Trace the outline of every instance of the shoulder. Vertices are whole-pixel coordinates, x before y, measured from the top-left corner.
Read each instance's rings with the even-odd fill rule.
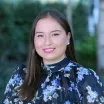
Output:
[[[2,100],[5,104],[10,103],[12,98],[18,97],[18,91],[17,93],[18,87],[20,87],[23,82],[25,74],[25,66],[26,65],[22,64],[20,66],[19,64],[19,68],[18,66],[15,71],[13,73],[11,77],[6,86],[5,93],[4,91],[4,96],[3,100]]]
[[[26,74],[25,71],[26,69],[24,64],[22,64],[21,65],[17,67],[17,69],[13,73],[8,83],[7,83],[7,86],[6,86],[6,92],[8,92],[11,91],[12,89],[14,89],[20,86],[23,82],[25,75]],[[11,90],[10,89],[11,89]]]
[[[24,79],[26,72],[26,66],[23,64],[21,64],[21,66],[20,64],[14,72],[12,76],[12,79],[16,81],[19,80],[17,81],[21,80],[25,80]]]
[[[84,66],[76,62],[70,61],[70,63],[68,65],[73,68],[73,72],[74,70],[78,76],[80,75],[84,76],[82,75],[87,75],[85,76],[93,74],[96,76],[97,76],[95,71],[93,69],[84,67]]]
[[[92,83],[91,81],[96,82],[102,86],[102,82],[101,82],[99,77],[96,72],[92,69],[91,68],[87,68],[78,63],[72,61],[67,65],[71,67],[69,68],[71,68],[73,73],[74,73],[76,80],[77,83],[86,81]]]
[[[26,66],[23,64],[22,64],[18,66],[14,72],[12,76],[12,78],[15,74],[16,75],[23,77],[26,73]]]
[[[95,71],[89,68],[86,68],[81,65],[80,65],[75,69],[76,71],[76,75],[77,75],[76,79],[76,83],[78,90],[82,97],[82,102],[94,103],[94,102],[98,103],[98,102],[100,103],[101,101],[101,104],[104,103],[104,88],[102,83],[99,77]]]
[[[95,85],[97,89],[98,88],[103,87],[103,85],[100,79],[100,78],[94,70],[90,68],[87,68],[77,63],[73,62],[72,61],[74,68],[73,70],[76,76],[75,75],[76,82],[78,85],[79,86],[83,86],[80,88],[84,88],[86,86],[91,86],[95,88]]]

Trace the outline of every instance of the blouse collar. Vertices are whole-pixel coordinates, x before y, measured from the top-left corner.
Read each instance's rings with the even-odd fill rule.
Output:
[[[44,71],[49,74],[49,73],[53,73],[59,71],[67,66],[70,60],[66,57],[64,59],[59,62],[52,64],[48,64],[50,65],[44,64],[43,67]]]

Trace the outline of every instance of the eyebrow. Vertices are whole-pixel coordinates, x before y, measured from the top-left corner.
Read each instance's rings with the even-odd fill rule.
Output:
[[[51,33],[54,32],[62,32],[59,30],[55,30],[51,31]],[[45,33],[43,32],[37,32],[34,34],[41,33]]]
[[[37,32],[34,34],[41,33],[45,33],[43,32]]]
[[[61,32],[60,30],[59,30],[55,30],[50,32],[58,32],[56,31]]]

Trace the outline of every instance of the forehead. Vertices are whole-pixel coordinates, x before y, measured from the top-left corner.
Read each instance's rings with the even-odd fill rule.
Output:
[[[59,22],[55,19],[51,17],[49,17],[41,19],[37,22],[35,30],[37,31],[37,30],[50,29],[63,29]]]

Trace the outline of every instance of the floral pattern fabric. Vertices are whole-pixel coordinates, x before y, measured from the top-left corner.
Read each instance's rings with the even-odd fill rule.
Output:
[[[49,65],[42,65],[42,68],[44,72],[44,74],[42,74],[42,78],[40,86],[37,91],[34,97],[31,101],[22,101],[18,95],[18,91],[16,89],[20,86],[21,86],[24,80],[26,69],[24,65],[21,65],[21,66],[17,68],[9,81],[7,85],[4,93],[4,97],[2,101],[2,104],[104,104],[104,88],[101,81],[100,82],[99,76],[97,76],[95,72],[91,69],[85,68],[77,63],[74,62],[65,57],[63,60],[57,63]]]

